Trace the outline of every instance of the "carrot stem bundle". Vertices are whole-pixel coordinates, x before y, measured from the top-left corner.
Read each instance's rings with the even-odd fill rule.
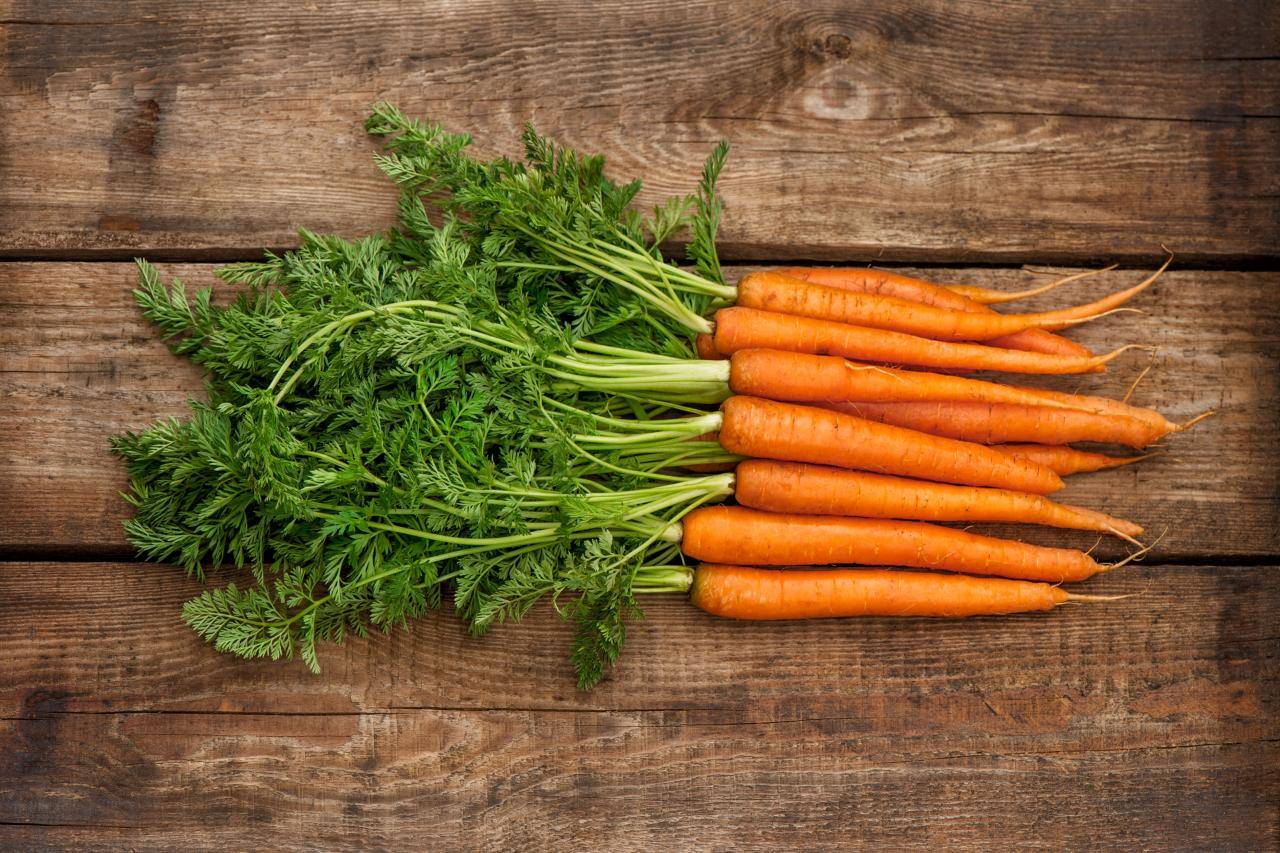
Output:
[[[1072,600],[1094,600],[1100,597],[1075,595],[1049,583],[919,572],[872,569],[779,570],[703,562],[694,570],[690,592],[692,604],[715,616],[745,620],[773,620],[868,616],[967,617],[1050,610]]]

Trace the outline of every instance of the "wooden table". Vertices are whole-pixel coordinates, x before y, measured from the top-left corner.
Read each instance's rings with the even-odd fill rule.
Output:
[[[1269,2],[859,3],[302,3],[0,2],[0,569],[0,846],[17,849],[296,848],[704,848],[1089,846],[1260,850],[1280,846],[1279,426],[1280,16]],[[358,235],[390,224],[394,194],[376,171],[359,121],[378,97],[475,133],[480,152],[514,151],[526,119],[573,145],[609,153],[616,175],[645,175],[654,197],[687,188],[714,140],[732,139],[723,254],[738,264],[796,259],[923,265],[929,277],[1014,287],[1037,279],[1024,266],[1127,265],[1071,293],[1096,293],[1158,263],[1163,243],[1178,253],[1175,270],[1139,302],[1147,315],[1114,317],[1078,333],[1087,343],[1147,342],[1162,348],[1135,397],[1180,419],[1213,407],[1219,415],[1171,442],[1165,458],[1072,483],[1066,498],[1139,520],[1161,536],[1146,562],[1091,582],[1088,590],[1131,597],[1030,618],[744,625],[715,620],[674,599],[649,604],[616,671],[593,693],[575,692],[566,656],[570,630],[546,610],[472,641],[448,615],[322,653],[322,677],[295,663],[246,663],[212,653],[179,622],[179,605],[202,587],[174,569],[136,562],[121,535],[123,479],[107,437],[182,411],[200,376],[169,353],[131,306],[132,255],[167,261],[193,285],[209,282],[213,264],[292,244],[297,225]],[[1147,362],[1138,356],[1075,385],[1119,395]],[[1087,543],[1079,537],[1023,531],[1037,541]]]

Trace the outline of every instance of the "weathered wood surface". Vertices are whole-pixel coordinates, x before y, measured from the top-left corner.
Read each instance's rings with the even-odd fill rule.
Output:
[[[440,3],[142,2],[89,5],[78,2],[3,0],[0,20],[0,251],[11,256],[102,257],[149,249],[180,259],[244,254],[255,247],[292,244],[296,225],[354,233],[388,223],[393,193],[374,168],[360,123],[374,99],[393,98],[409,110],[475,133],[481,153],[513,152],[526,119],[571,145],[608,152],[619,175],[645,175],[654,196],[686,190],[714,141],[729,137],[736,147],[723,184],[730,211],[724,230],[724,254],[734,258],[830,257],[964,260],[1147,257],[1163,242],[1189,258],[1274,257],[1280,250],[1280,18],[1267,0],[1248,2],[948,2],[642,3],[526,3],[510,0]]]
[[[1163,242],[1194,264],[1238,271],[1174,271],[1138,303],[1148,315],[1114,317],[1071,334],[1097,348],[1134,340],[1162,346],[1136,397],[1180,420],[1212,407],[1221,414],[1169,443],[1169,457],[1076,481],[1063,498],[1141,521],[1162,538],[1148,563],[1091,580],[1088,590],[1132,597],[1032,616],[950,622],[871,620],[743,625],[712,619],[672,596],[648,605],[619,666],[595,692],[576,693],[567,659],[570,631],[546,607],[477,641],[446,613],[418,621],[411,630],[324,649],[318,678],[298,663],[243,662],[213,653],[179,622],[179,606],[203,586],[166,566],[78,561],[132,558],[120,532],[122,475],[105,442],[110,435],[183,412],[201,377],[167,350],[131,305],[132,268],[119,263],[0,263],[0,847],[7,849],[497,849],[1099,848],[1261,850],[1280,846],[1280,386],[1280,313],[1276,300],[1280,238],[1280,20],[1272,3],[943,2],[685,3],[467,2],[87,4],[62,0],[0,0],[0,258],[103,261],[140,252],[184,262],[253,256],[260,246],[290,246],[296,225],[356,235],[388,225],[394,200],[359,122],[379,97],[476,134],[480,154],[512,153],[526,119],[571,145],[608,153],[617,176],[644,175],[649,200],[688,189],[713,142],[732,139],[722,251],[727,259],[922,260],[952,265],[930,276],[1008,287],[1028,280],[1019,270],[965,267],[980,262],[1155,261]],[[1147,362],[1134,355],[1105,375],[1057,383],[1119,395]],[[1017,533],[1047,543],[1091,544],[1092,538],[1024,529]],[[208,264],[171,265],[196,285],[211,281]],[[1133,279],[1131,270],[1079,286],[1081,295]]]
[[[1098,581],[1097,589],[1134,597],[1037,616],[965,621],[869,620],[747,625],[712,619],[673,597],[649,606],[615,675],[592,694],[574,693],[566,657],[568,628],[543,607],[520,625],[501,626],[484,639],[469,638],[450,615],[422,619],[411,631],[323,650],[324,676],[311,676],[300,663],[239,662],[211,654],[178,620],[179,603],[201,587],[172,569],[135,564],[0,563],[0,845],[88,849],[284,845],[300,849],[416,847],[559,849],[835,847],[856,842],[902,847],[1002,844],[1061,849],[1105,846],[1261,850],[1280,844],[1275,805],[1280,795],[1280,639],[1274,626],[1280,576],[1274,569],[1176,566],[1129,569]]]
[[[107,447],[110,435],[144,427],[159,417],[184,415],[186,399],[202,387],[197,369],[171,354],[136,309],[130,294],[136,272],[131,264],[12,264],[0,265],[0,350],[6,352],[0,375],[0,502],[13,509],[0,531],[0,548],[26,553],[124,557],[130,553],[119,525],[129,509],[117,493],[125,485],[120,466]],[[1160,539],[1150,560],[1280,555],[1280,472],[1274,462],[1280,431],[1275,413],[1280,406],[1280,310],[1274,297],[1279,280],[1274,273],[1171,272],[1138,302],[1147,315],[1118,315],[1072,333],[1101,351],[1130,340],[1159,344],[1155,367],[1134,393],[1136,402],[1156,403],[1175,421],[1215,408],[1219,415],[1168,442],[1169,455],[1128,469],[1075,478],[1061,498],[1139,521]],[[1149,360],[1139,355],[1118,364],[1105,376],[1067,377],[1057,387],[1081,387],[1120,396]],[[941,279],[1011,287],[1036,279],[1018,270],[956,269],[927,271]],[[1049,544],[1092,545],[1092,535],[1023,528],[1018,535]],[[1070,291],[1074,298],[1116,287],[1140,274],[1127,270],[1106,275]],[[191,285],[213,283],[210,266],[167,266]],[[1110,557],[1123,552],[1122,543],[1104,542],[1100,552]]]

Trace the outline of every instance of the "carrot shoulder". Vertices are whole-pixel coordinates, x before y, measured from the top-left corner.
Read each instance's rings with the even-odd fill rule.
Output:
[[[871,569],[783,570],[705,563],[696,568],[690,593],[692,604],[709,613],[726,618],[749,620],[774,620],[869,616],[966,617],[1049,610],[1076,597],[1056,586],[1045,583],[933,573]]]

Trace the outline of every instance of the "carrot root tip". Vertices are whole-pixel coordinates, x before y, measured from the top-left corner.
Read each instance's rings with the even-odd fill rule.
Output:
[[[1147,547],[1141,542],[1135,538],[1114,527],[1108,525],[1106,527],[1107,531],[1116,536],[1140,548]]]
[[[1095,603],[1117,601],[1133,597],[1137,594],[1101,595],[1096,595],[1072,593],[1067,593],[1067,599],[1065,603]]]
[[[1118,569],[1130,563],[1140,560],[1153,550],[1167,533],[1167,529],[1149,545],[1145,546],[1121,560],[1115,563],[1104,566],[1101,571],[1106,572]]]
[[[1209,410],[1176,427],[1175,431],[1178,432],[1186,431],[1200,422],[1217,414],[1217,410]]]

